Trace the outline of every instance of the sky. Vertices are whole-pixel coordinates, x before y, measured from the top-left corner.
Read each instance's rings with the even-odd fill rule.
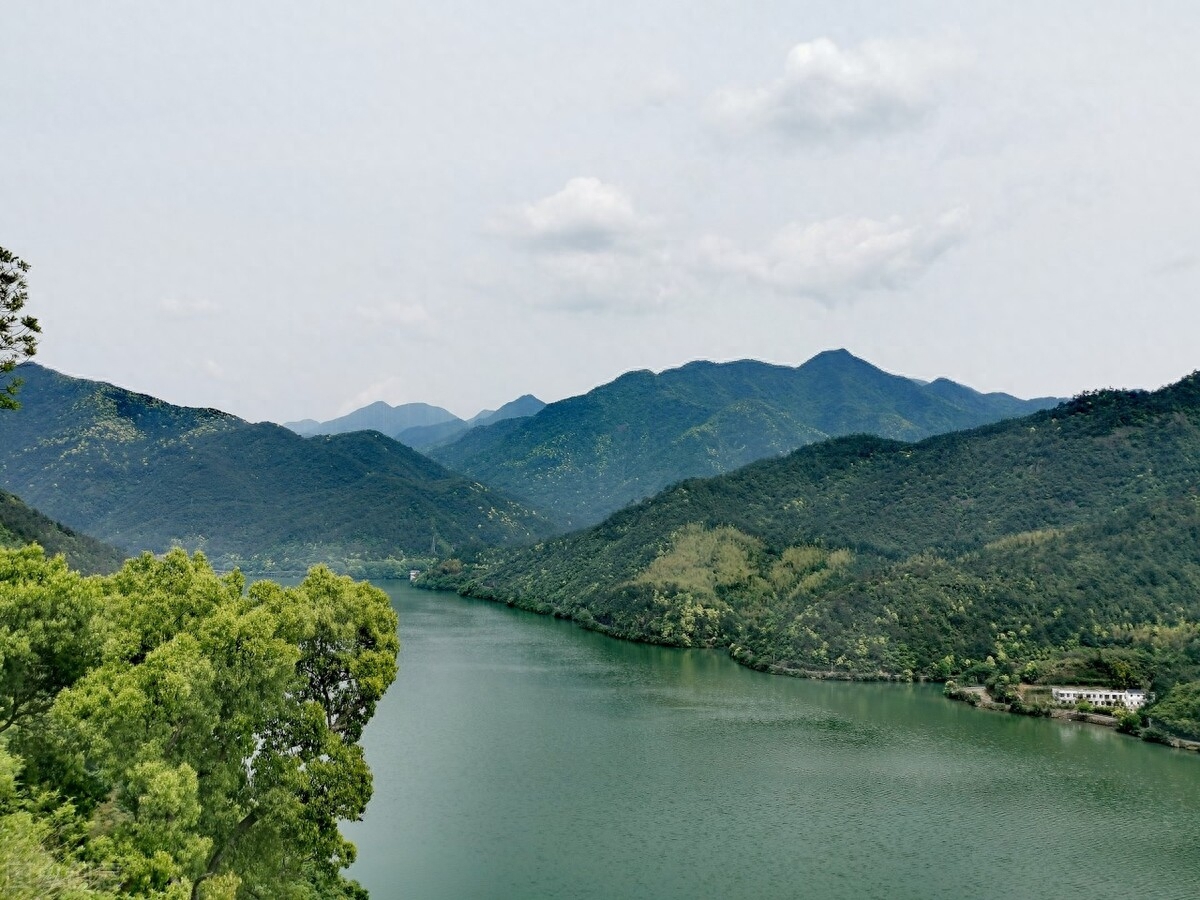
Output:
[[[0,38],[0,85],[8,134],[1,144],[0,243],[29,262],[30,310],[43,324],[39,363],[188,405],[221,408],[252,420],[328,419],[374,401],[435,403],[465,417],[530,392],[547,401],[582,393],[631,369],[748,357],[795,366],[822,350],[843,347],[889,371],[1028,396],[1067,395],[1104,386],[1156,388],[1200,367],[1200,6],[1190,2],[871,2],[609,0],[476,2],[69,2],[5,3]]]

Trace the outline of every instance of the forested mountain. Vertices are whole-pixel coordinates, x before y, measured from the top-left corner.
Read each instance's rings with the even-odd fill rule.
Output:
[[[523,550],[495,555],[450,582],[466,593],[563,615],[616,635],[669,643],[728,647],[737,659],[764,668],[864,675],[883,673],[938,677],[1037,677],[1039,669],[1069,678],[1070,662],[1152,685],[1163,699],[1177,685],[1200,678],[1200,374],[1156,392],[1099,391],[1027,417],[907,444],[863,435],[832,440],[713,479],[686,481],[589,529]]]
[[[4,491],[0,491],[0,547],[17,548],[36,542],[51,556],[63,554],[71,568],[87,574],[114,572],[125,560],[125,554],[113,547],[67,528],[28,506],[17,497]]]
[[[220,566],[238,564],[259,570],[304,568],[312,562],[375,559],[485,544],[520,542],[546,532],[547,523],[531,511],[480,484],[462,478],[390,438],[371,431],[305,439],[275,424],[251,424],[220,411],[179,407],[107,384],[72,378],[32,364],[21,366],[23,408],[0,417],[0,484],[68,525],[125,549],[162,551],[174,544],[202,549]]]
[[[1025,414],[1057,403],[1055,399],[1023,400],[1004,394],[982,394],[944,379],[926,385],[887,373],[843,350],[825,352],[794,368],[747,360],[729,363],[696,362],[656,375],[648,371],[633,371],[586,394],[552,404],[531,418],[473,430],[454,442],[429,451],[440,462],[527,501],[567,525],[583,526],[683,478],[717,474],[833,436],[864,432],[907,441]]]

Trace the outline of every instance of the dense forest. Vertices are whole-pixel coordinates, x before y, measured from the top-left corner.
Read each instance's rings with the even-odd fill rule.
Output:
[[[49,555],[63,554],[71,568],[87,573],[111,573],[121,566],[127,555],[119,550],[55,522],[27,505],[16,496],[0,490],[0,547],[18,548],[35,543],[43,547]]]
[[[684,478],[714,475],[833,436],[864,432],[905,441],[1021,415],[1055,404],[1057,400],[1022,400],[1003,394],[983,394],[944,379],[927,384],[889,374],[843,350],[823,352],[797,368],[746,360],[728,363],[696,362],[657,374],[646,371],[630,372],[583,395],[554,403],[533,416],[473,429],[454,442],[429,451],[439,462],[523,500],[568,528],[593,524],[629,503],[640,500]]]
[[[743,663],[766,669],[840,677],[917,677],[986,681],[1077,680],[1115,671],[1157,692],[1155,719],[1183,734],[1196,735],[1195,683],[1200,676],[1200,375],[1155,392],[1099,391],[1025,418],[907,444],[863,435],[832,440],[719,477],[685,481],[584,531],[528,548],[449,562],[426,583],[563,616],[617,636],[688,646],[723,646]]]
[[[477,482],[460,477],[396,441],[371,431],[304,439],[284,427],[265,423],[255,425],[216,410],[179,407],[107,384],[72,378],[29,363],[21,366],[23,408],[0,416],[0,483],[36,508],[76,529],[126,550],[163,552],[176,545],[204,551],[218,568],[302,572],[311,564],[329,561],[350,569],[363,563],[487,544],[525,542],[550,532],[545,518]]]
[[[356,853],[338,831],[338,822],[360,817],[371,794],[371,775],[357,740],[396,671],[396,616],[384,592],[317,567],[295,588],[260,581],[248,587],[239,572],[218,577],[203,557],[176,550],[159,559],[145,554],[110,576],[83,577],[36,547],[0,551],[0,893],[7,898],[224,898],[243,897],[362,898],[366,892],[340,875]]]

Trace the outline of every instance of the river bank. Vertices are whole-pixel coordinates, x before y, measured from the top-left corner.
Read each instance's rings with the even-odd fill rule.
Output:
[[[1187,751],[1200,752],[1200,742],[1177,737],[1155,729],[1150,725],[1135,731],[1121,728],[1121,721],[1116,717],[1093,711],[1087,711],[1063,707],[1041,707],[1026,705],[1017,708],[1013,704],[996,701],[984,685],[950,687],[944,694],[948,699],[966,703],[978,709],[1025,716],[1040,716],[1065,721],[1079,722],[1095,726],[1117,730],[1144,741]],[[1035,687],[1031,685],[1019,685],[1018,692],[1024,697]]]
[[[930,679],[908,673],[893,673],[881,670],[866,672],[853,672],[842,670],[812,670],[763,660],[739,645],[733,644],[724,648],[714,646],[704,649],[725,650],[732,660],[745,668],[769,674],[818,681],[909,683],[927,683]],[[962,701],[979,708],[1019,715],[1075,721],[1116,730],[1122,730],[1116,718],[1097,713],[1030,704],[1015,705],[995,701],[983,686],[955,686],[953,681],[946,681],[949,688],[945,693],[946,698]],[[631,643],[647,645],[677,646],[668,642],[650,640],[621,632],[593,619],[585,620],[565,615],[559,610],[536,603],[521,602],[517,599],[469,594],[464,596],[569,621],[586,630]],[[1177,737],[1153,726],[1121,732],[1145,741],[1184,750],[1200,752],[1200,742]],[[437,593],[459,593],[456,588],[418,579],[412,586],[417,589]],[[1046,689],[1031,685],[1021,685],[1021,691],[1037,691]]]

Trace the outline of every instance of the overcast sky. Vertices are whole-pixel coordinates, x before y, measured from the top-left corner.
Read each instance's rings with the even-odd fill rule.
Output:
[[[0,243],[30,261],[31,310],[45,327],[39,361],[70,374],[99,378],[183,404],[218,407],[252,419],[330,418],[374,400],[435,402],[465,416],[531,391],[547,401],[583,392],[630,369],[749,357],[795,365],[823,349],[844,347],[890,371],[1033,397],[1105,386],[1156,387],[1200,367],[1200,14],[1196,3],[838,2],[562,2],[93,2],[4,3],[0,63],[5,125]]]

